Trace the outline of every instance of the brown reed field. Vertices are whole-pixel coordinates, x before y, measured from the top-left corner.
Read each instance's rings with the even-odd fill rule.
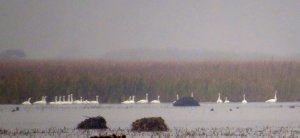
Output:
[[[240,102],[242,98],[243,93],[245,93],[248,101],[263,101],[274,96],[274,91],[278,90],[278,101],[300,101],[300,62],[296,61],[220,61],[178,62],[126,61],[81,60],[0,60],[0,104],[18,104],[32,96],[33,101],[38,100],[44,95],[48,96],[47,100],[52,101],[55,96],[67,95],[72,93],[77,100],[81,96],[88,99],[94,99],[95,95],[99,95],[99,101],[102,103],[118,103],[128,98],[129,96],[134,95],[139,99],[144,97],[145,93],[149,93],[149,99],[156,99],[156,95],[161,95],[161,102],[170,102],[175,99],[175,95],[186,96],[193,92],[195,97],[201,102],[215,102],[219,92],[228,97],[234,102]]]

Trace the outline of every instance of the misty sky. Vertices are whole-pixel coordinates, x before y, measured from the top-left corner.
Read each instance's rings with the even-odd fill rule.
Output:
[[[7,49],[24,49],[30,58],[61,58],[65,57],[86,58],[98,58],[109,51],[143,48],[168,48],[221,51],[247,52],[270,53],[276,55],[291,55],[300,53],[300,0],[204,0],[104,0],[0,0],[0,51]]]

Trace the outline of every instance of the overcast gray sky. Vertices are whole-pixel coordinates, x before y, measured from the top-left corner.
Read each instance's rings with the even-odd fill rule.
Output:
[[[270,53],[276,55],[291,55],[299,53],[300,47],[300,0],[294,0],[180,0],[0,0],[0,50],[11,49],[24,49],[30,58],[48,58],[65,57],[88,58],[98,58],[108,51],[142,48],[179,48],[200,50],[203,49],[217,51],[252,52],[265,53]]]

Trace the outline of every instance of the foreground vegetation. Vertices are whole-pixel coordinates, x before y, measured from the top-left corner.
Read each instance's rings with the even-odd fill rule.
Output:
[[[145,93],[149,93],[149,100],[156,99],[156,95],[160,95],[162,102],[171,102],[175,100],[177,92],[180,96],[188,95],[193,92],[196,99],[202,102],[210,101],[214,102],[217,97],[217,93],[221,92],[223,97],[226,96],[232,101],[240,102],[242,98],[243,93],[245,93],[248,101],[262,101],[274,97],[274,91],[278,89],[278,101],[300,101],[300,62],[294,61],[253,61],[243,62],[231,61],[222,62],[218,61],[204,62],[115,62],[95,60],[60,61],[50,60],[2,60],[0,63],[0,103],[20,103],[29,97],[33,97],[33,101],[40,100],[41,96],[48,95],[47,100],[52,101],[55,96],[67,95],[72,93],[77,100],[81,96],[88,99],[94,99],[97,94],[101,103],[119,103],[132,95],[136,95],[136,99],[144,98]]]
[[[85,138],[93,136],[99,136],[99,135],[103,136],[115,134],[119,136],[126,135],[126,137],[137,138],[147,138],[158,137],[169,138],[173,137],[180,138],[184,138],[188,137],[192,138],[203,137],[299,137],[300,132],[298,127],[276,127],[264,126],[266,127],[244,128],[221,127],[217,128],[197,128],[193,129],[181,128],[174,128],[166,132],[159,131],[157,132],[141,132],[131,131],[127,129],[120,129],[98,130],[97,129],[91,130],[82,130],[63,128],[36,129],[18,129],[12,130],[0,129],[0,136],[9,137],[76,137],[80,138],[83,137]]]

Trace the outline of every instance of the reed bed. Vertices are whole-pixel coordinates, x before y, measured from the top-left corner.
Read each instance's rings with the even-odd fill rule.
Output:
[[[73,93],[75,100],[81,96],[86,99],[94,99],[97,94],[101,103],[120,103],[130,96],[135,95],[137,99],[144,98],[145,93],[149,93],[149,99],[155,99],[159,94],[162,102],[172,102],[176,98],[175,95],[186,96],[193,92],[195,97],[203,102],[215,101],[218,93],[221,92],[223,96],[229,97],[231,101],[240,101],[244,92],[248,101],[263,101],[274,96],[274,91],[278,90],[278,101],[300,101],[300,90],[300,62],[296,61],[213,61],[191,62],[125,62],[94,60],[67,60],[63,61],[55,60],[0,60],[0,104],[18,104],[32,97],[32,101],[40,100],[41,96],[46,95],[48,101],[53,101],[55,96],[61,96]]]

